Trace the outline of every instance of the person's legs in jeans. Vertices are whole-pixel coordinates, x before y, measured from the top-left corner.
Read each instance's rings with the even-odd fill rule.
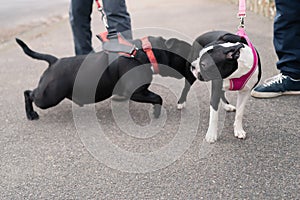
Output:
[[[130,16],[127,10],[126,4],[125,0],[103,0],[103,7],[107,17],[108,26],[109,26],[108,30],[109,34],[111,34],[115,32],[119,32],[127,39],[132,39],[131,22]]]
[[[287,75],[291,77],[291,78],[300,79],[300,42],[299,44],[300,38],[300,14],[299,10],[300,6],[300,1],[296,1],[276,0],[276,4],[277,12],[274,23],[274,46],[279,60],[277,63],[277,67],[283,75]]]
[[[69,15],[73,36],[75,48],[75,51],[76,55],[87,54],[93,51],[91,40],[92,36],[91,27],[91,16],[92,10],[93,0],[71,0]]]
[[[278,57],[277,67],[281,74],[266,80],[264,84],[258,86],[252,91],[251,95],[254,97],[263,98],[267,98],[276,97],[285,94],[300,94],[300,28],[300,13],[298,9],[300,6],[300,1],[275,0],[277,12],[274,21],[274,46],[276,53]]]

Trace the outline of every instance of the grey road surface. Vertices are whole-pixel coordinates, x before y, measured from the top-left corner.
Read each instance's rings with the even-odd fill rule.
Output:
[[[69,0],[54,0],[50,1],[28,0],[12,0],[10,1],[0,0],[1,5],[0,10],[1,15],[0,16],[0,20],[2,28],[5,27],[13,27],[19,25],[31,23],[42,19],[46,19],[53,16],[57,15],[61,15],[67,12],[69,4]]]
[[[30,29],[37,27],[43,24],[47,24],[55,22],[68,17],[69,4],[69,0],[53,0],[49,1],[29,0],[12,0],[10,1],[0,0],[0,22],[1,26],[0,39],[0,43],[6,42],[13,35],[19,34],[25,32]]]
[[[209,88],[207,84],[199,82],[194,84],[188,97],[187,107],[181,111],[176,110],[176,102],[184,81],[156,76],[151,89],[161,95],[164,101],[163,113],[160,119],[152,119],[152,106],[131,102],[114,102],[109,99],[99,103],[81,108],[66,99],[55,107],[46,110],[36,109],[40,116],[39,121],[28,121],[25,116],[23,91],[36,86],[42,73],[48,66],[45,62],[34,60],[24,55],[12,39],[19,36],[35,50],[52,54],[61,57],[74,55],[70,26],[67,18],[51,23],[47,23],[16,34],[11,33],[0,47],[0,199],[299,199],[299,180],[300,170],[299,147],[300,113],[299,96],[262,100],[251,98],[246,107],[244,127],[248,134],[246,140],[239,140],[233,137],[234,113],[221,112],[220,121],[219,140],[214,144],[208,144],[203,141],[208,124],[209,112]],[[138,38],[147,35],[160,35],[167,38],[177,37],[190,42],[203,32],[220,29],[235,32],[239,22],[236,16],[237,6],[221,1],[188,0],[184,2],[177,0],[164,0],[141,1],[127,0],[128,8],[131,14],[134,30],[134,37]],[[248,11],[246,22],[247,33],[260,53],[263,67],[263,80],[278,73],[275,68],[276,58],[272,44],[272,21]],[[92,25],[94,35],[105,30],[95,10]],[[93,43],[96,50],[102,47],[95,37]],[[227,94],[234,105],[236,93]]]

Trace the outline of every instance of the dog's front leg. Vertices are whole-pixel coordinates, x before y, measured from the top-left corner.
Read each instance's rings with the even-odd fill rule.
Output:
[[[210,114],[209,125],[205,138],[207,142],[212,143],[213,143],[217,141],[218,123],[218,110],[222,93],[223,81],[221,80],[213,80],[212,83],[211,97],[210,104]]]
[[[188,72],[190,73],[186,72],[185,83],[185,85],[181,93],[181,95],[178,101],[177,105],[177,109],[181,110],[182,109],[185,107],[187,97],[188,93],[189,92],[191,87],[196,80],[196,79],[193,74],[192,75],[190,71]]]
[[[243,120],[243,116],[246,103],[248,100],[250,96],[250,92],[247,90],[243,90],[245,91],[239,91],[238,93],[236,109],[236,112],[234,126],[234,136],[240,139],[245,139],[246,137],[246,133],[243,128],[242,122]]]
[[[214,106],[210,106],[210,112],[209,125],[205,138],[207,142],[212,143],[216,142],[217,140],[218,123],[218,110],[216,110],[212,107]]]

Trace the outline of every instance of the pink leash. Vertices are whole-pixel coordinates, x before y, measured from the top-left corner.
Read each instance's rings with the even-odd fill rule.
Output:
[[[254,58],[253,66],[252,67],[249,72],[242,76],[238,78],[234,78],[230,79],[230,90],[239,90],[243,89],[246,84],[250,78],[257,68],[258,64],[258,56],[256,51],[253,45],[249,39],[245,31],[244,19],[246,16],[246,0],[239,0],[239,9],[238,16],[240,19],[240,26],[239,24],[237,35],[244,38],[247,42],[248,46],[251,48]]]
[[[239,9],[238,16],[241,17],[246,17],[246,1],[244,0],[239,0]]]

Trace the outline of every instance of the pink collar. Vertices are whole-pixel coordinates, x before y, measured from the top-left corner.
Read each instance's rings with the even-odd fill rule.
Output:
[[[243,28],[239,28],[237,35],[241,36],[242,37],[246,40],[248,45],[251,49],[254,57],[254,60],[253,65],[249,72],[238,78],[233,78],[228,81],[230,81],[230,85],[229,90],[233,90],[234,91],[238,90],[242,90],[252,75],[256,69],[258,65],[258,56],[256,51],[254,47],[250,41]]]

